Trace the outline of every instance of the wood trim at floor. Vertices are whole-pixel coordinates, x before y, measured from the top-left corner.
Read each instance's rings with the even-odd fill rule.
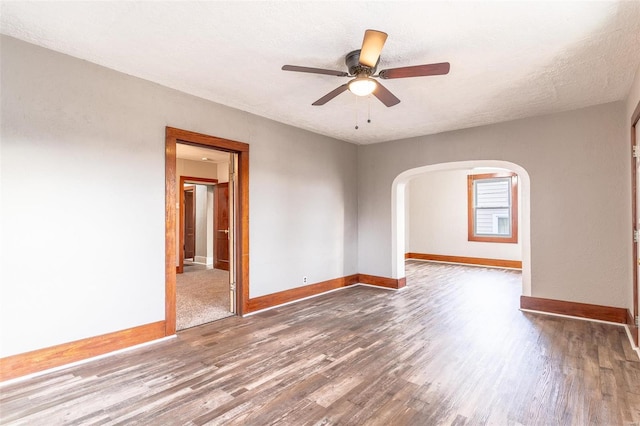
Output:
[[[359,283],[387,288],[398,289],[406,286],[406,278],[395,279],[364,274],[356,274],[352,275],[325,281],[301,287],[294,288],[275,293],[248,299],[248,308],[245,313],[253,312],[296,301],[307,297],[314,296],[332,290],[353,285]]]
[[[358,274],[354,274],[349,276],[338,278],[287,290],[254,298],[248,299],[248,310],[244,313],[248,313],[295,301],[307,297],[314,296],[328,291],[352,285],[358,283]]]
[[[68,364],[165,337],[165,321],[156,322],[115,332],[11,356],[0,359],[0,382]],[[264,309],[316,295],[332,290],[360,283],[389,288],[398,289],[406,286],[406,278],[395,279],[364,274],[356,274],[254,298],[248,300],[248,313]],[[618,323],[628,325],[637,347],[638,328],[635,326],[633,316],[628,309],[525,296],[521,296],[520,307],[525,309]]]
[[[15,355],[0,359],[0,382],[86,359],[165,337],[165,320],[102,335]]]
[[[373,285],[387,288],[398,289],[405,287],[406,283],[406,279],[405,277],[397,279],[363,274],[358,274],[358,282],[364,284]]]
[[[627,324],[629,313],[627,309],[623,308],[605,306],[566,301],[525,296],[521,296],[520,305],[521,309],[525,309],[571,316],[617,323]]]
[[[518,269],[522,269],[522,262],[520,261],[498,259],[482,258],[458,256],[454,256],[431,254],[426,254],[409,252],[405,254],[405,259],[413,259],[453,263],[477,265],[485,266],[509,268]]]
[[[0,359],[0,382],[68,364],[165,337],[167,328],[166,321],[160,321],[154,323],[67,343],[7,357]],[[406,286],[406,278],[395,279],[364,274],[355,274],[254,298],[248,299],[246,314],[319,294],[329,291],[361,283],[387,288],[398,289]]]

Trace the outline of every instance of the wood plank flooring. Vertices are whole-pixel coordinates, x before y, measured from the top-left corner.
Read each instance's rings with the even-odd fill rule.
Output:
[[[396,292],[368,287],[350,288],[245,318],[233,317],[181,332],[175,339],[0,388],[0,423],[15,425],[272,425],[640,425],[640,363],[620,326],[519,312],[517,299],[521,293],[520,273],[514,271],[407,261],[407,288]]]

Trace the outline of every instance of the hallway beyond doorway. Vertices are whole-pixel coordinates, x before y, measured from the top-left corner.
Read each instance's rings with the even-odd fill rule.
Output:
[[[184,272],[176,276],[176,301],[177,307],[176,330],[183,330],[234,315],[229,310],[230,303],[229,282],[229,272],[207,266],[184,261]]]

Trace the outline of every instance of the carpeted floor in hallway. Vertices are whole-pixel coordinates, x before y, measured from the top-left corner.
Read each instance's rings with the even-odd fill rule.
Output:
[[[176,291],[176,330],[181,330],[210,322],[233,315],[229,309],[230,300],[229,289],[229,275],[228,271],[208,268],[204,266],[185,262],[184,267],[184,274],[177,274]]]

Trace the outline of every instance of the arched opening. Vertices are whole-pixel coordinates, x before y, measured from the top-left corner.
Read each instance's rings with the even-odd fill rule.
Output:
[[[452,170],[472,169],[481,167],[507,169],[516,173],[519,178],[520,192],[521,196],[519,201],[520,217],[519,233],[522,243],[522,295],[531,296],[531,260],[530,237],[530,180],[529,175],[523,167],[511,162],[496,160],[474,160],[472,161],[465,161],[435,164],[414,168],[400,173],[394,180],[392,186],[392,274],[393,278],[403,278],[405,274],[405,214],[406,199],[405,201],[406,186],[412,179],[428,173]]]

